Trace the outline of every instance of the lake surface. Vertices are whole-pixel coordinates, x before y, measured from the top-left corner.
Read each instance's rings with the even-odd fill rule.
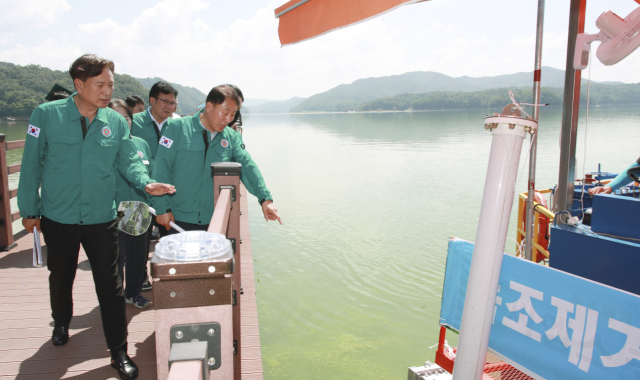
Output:
[[[438,336],[438,321],[447,243],[450,236],[474,241],[492,135],[482,127],[487,110],[404,113],[286,115],[245,115],[244,136],[245,145],[261,169],[285,225],[264,221],[256,198],[250,195],[249,206],[265,379],[406,379],[407,368],[433,359]],[[640,140],[640,112],[633,108],[601,108],[591,108],[586,145],[586,172],[595,171],[599,162],[605,171],[620,172],[640,155],[632,144]],[[549,107],[541,111],[537,182],[540,189],[557,184],[561,109]],[[7,134],[7,140],[24,139],[27,123],[0,123],[0,132]],[[519,167],[518,193],[526,190],[527,166],[523,165],[530,141],[526,138]],[[582,173],[585,123],[581,117],[577,147],[578,173]],[[10,151],[9,164],[20,162],[21,151]],[[515,238],[515,206],[509,236]],[[515,252],[515,242],[507,241],[507,252]],[[17,175],[11,175],[11,188],[17,186]],[[449,342],[455,345],[458,339],[449,332]]]

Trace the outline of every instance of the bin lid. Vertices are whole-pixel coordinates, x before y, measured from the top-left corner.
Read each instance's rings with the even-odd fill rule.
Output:
[[[155,254],[159,257],[163,259],[175,261],[198,261],[216,259],[222,259],[233,256],[230,241],[222,234],[199,231],[187,231],[187,232],[166,236],[161,238],[155,248]]]

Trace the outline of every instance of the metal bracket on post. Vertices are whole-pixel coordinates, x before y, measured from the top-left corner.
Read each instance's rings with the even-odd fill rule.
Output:
[[[234,289],[232,292],[232,306],[236,306],[237,304],[237,293]]]
[[[220,368],[221,364],[221,327],[219,323],[214,322],[208,323],[201,323],[178,325],[172,326],[170,330],[170,341],[173,354],[173,349],[174,343],[197,342],[206,342],[207,346],[206,364],[209,370],[214,370]]]
[[[180,343],[176,343],[172,344],[169,359],[169,369],[174,362],[194,361],[201,361],[202,365],[202,380],[209,380],[210,376],[209,377],[208,352],[208,345],[206,341],[194,341],[196,342]]]
[[[236,201],[236,186],[232,185],[222,185],[218,187],[221,192],[224,189],[229,189],[231,194],[231,201],[234,202]]]
[[[234,162],[216,162],[211,164],[213,176],[239,176],[242,168],[242,164]]]

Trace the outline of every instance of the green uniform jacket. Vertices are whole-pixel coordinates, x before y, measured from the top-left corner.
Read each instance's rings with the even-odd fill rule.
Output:
[[[183,222],[202,225],[209,224],[214,211],[213,198],[213,184],[211,163],[232,161],[242,164],[240,179],[249,192],[261,200],[272,200],[271,195],[257,166],[246,151],[238,133],[228,127],[216,135],[212,142],[210,138],[210,132],[206,130],[209,146],[205,155],[204,130],[199,120],[200,112],[195,115],[172,120],[161,139],[157,154],[153,176],[157,181],[167,181],[176,187],[176,194],[153,197],[152,201],[159,215],[166,213],[170,208],[176,220]]]
[[[147,142],[151,152],[151,158],[155,160],[158,147],[158,134],[156,134],[157,129],[149,113],[149,108],[143,112],[140,112],[133,115],[131,130],[131,135],[141,138]],[[169,118],[164,124],[159,134],[162,135],[166,129],[171,119]]]
[[[150,205],[150,196],[145,191],[137,188],[129,183],[122,173],[118,169],[116,176],[116,207],[123,201],[140,201]],[[133,136],[132,135],[132,140],[137,150],[137,155],[147,170],[147,174],[150,175],[153,169],[154,161],[151,157],[150,149],[147,143],[143,139]]]
[[[98,224],[113,220],[116,216],[115,193],[115,183],[116,167],[122,172],[130,183],[142,190],[149,183],[153,182],[147,174],[146,169],[137,155],[137,151],[130,137],[128,124],[121,115],[109,108],[99,109],[96,116],[88,126],[88,133],[83,141],[81,116],[74,102],[75,93],[71,98],[42,104],[36,108],[31,117],[24,149],[18,192],[18,204],[21,217],[43,215],[50,219],[63,224]],[[41,195],[37,192],[41,186]]]

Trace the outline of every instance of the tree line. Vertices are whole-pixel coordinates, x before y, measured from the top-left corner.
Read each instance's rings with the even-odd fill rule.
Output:
[[[20,66],[10,63],[0,62],[0,116],[15,116],[20,117],[29,116],[37,106],[45,102],[44,98],[56,82],[69,90],[74,90],[74,86],[68,71],[53,70],[37,65]],[[116,85],[112,98],[124,99],[130,95],[137,95],[147,100],[149,90],[145,88],[134,78],[128,75],[120,74],[114,74]]]
[[[476,109],[501,108],[511,102],[508,94],[509,88],[498,88],[474,92],[434,92],[423,94],[405,94],[373,100],[356,106],[351,110],[355,111],[401,111],[412,110],[416,111],[429,110]],[[619,104],[636,104],[640,98],[640,83],[638,84],[619,84],[615,85],[601,84],[592,84],[589,96],[590,105]],[[547,103],[551,105],[563,105],[563,88],[541,88],[541,103]],[[516,101],[520,103],[532,103],[533,94],[532,87],[512,89]],[[587,97],[587,86],[582,85],[581,90],[581,103],[586,105]]]

